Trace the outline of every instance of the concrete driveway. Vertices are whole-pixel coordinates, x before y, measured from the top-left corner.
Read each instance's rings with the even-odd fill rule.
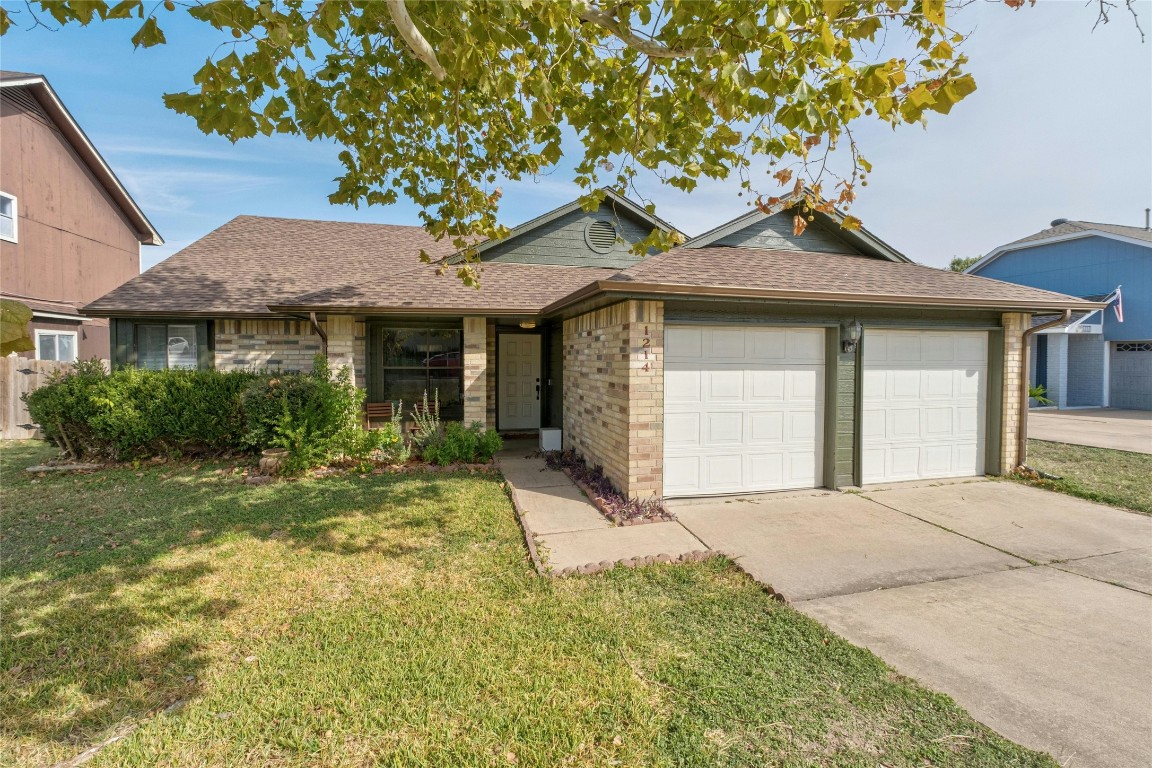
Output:
[[[1152,766],[1152,518],[1013,483],[981,480],[916,485],[906,484],[854,494],[815,492],[679,503],[674,506],[680,522],[705,543],[735,558],[753,577],[775,588],[797,608],[853,642],[869,648],[901,672],[949,694],[978,719],[1014,741],[1051,753],[1063,764],[1074,766]]]
[[[1115,409],[1060,410],[1033,410],[1029,412],[1029,437],[1041,440],[1152,454],[1152,411],[1121,410]]]

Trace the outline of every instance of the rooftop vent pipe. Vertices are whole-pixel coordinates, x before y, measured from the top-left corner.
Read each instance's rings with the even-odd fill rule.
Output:
[[[1145,230],[1152,230],[1152,208],[1145,208]]]
[[[1058,218],[1051,221],[1050,224],[1051,227],[1055,227],[1068,222],[1069,220],[1066,218]]]

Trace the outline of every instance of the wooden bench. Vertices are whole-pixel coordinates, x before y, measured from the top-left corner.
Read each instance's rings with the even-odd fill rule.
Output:
[[[373,422],[379,422],[383,421],[390,422],[394,415],[394,404],[390,402],[384,402],[382,403],[365,403],[364,410],[364,425],[367,430],[373,428]]]

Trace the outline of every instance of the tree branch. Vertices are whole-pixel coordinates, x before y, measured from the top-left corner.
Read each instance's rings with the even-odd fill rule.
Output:
[[[702,51],[712,53],[719,49],[711,48],[675,49],[655,41],[640,37],[625,29],[615,17],[598,9],[588,6],[580,13],[579,18],[584,21],[602,27],[610,32],[628,46],[652,58],[676,59],[693,57],[697,53]]]
[[[435,52],[412,20],[406,7],[405,0],[386,0],[390,14],[401,36],[416,57],[427,64],[436,80],[443,81],[447,73],[439,62]]]

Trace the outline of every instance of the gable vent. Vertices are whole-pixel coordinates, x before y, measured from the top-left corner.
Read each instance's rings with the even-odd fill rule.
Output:
[[[615,247],[618,237],[617,229],[613,223],[605,220],[595,220],[588,224],[585,231],[586,242],[593,251],[603,254],[609,253]]]

